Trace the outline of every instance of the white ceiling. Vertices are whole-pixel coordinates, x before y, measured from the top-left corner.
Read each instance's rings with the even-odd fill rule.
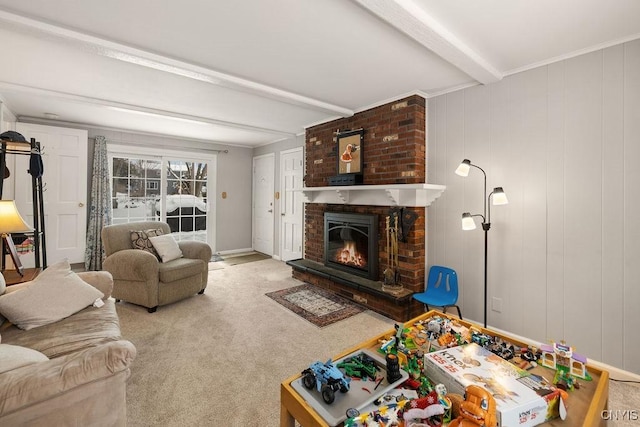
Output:
[[[0,0],[0,44],[3,52],[0,70],[0,98],[18,118],[44,119],[46,113],[56,114],[61,122],[175,136],[233,145],[258,146],[298,135],[307,126],[344,116],[413,93],[431,96],[475,84],[493,83],[512,73],[640,37],[640,0],[514,0],[268,0],[209,1],[201,0],[28,0]]]

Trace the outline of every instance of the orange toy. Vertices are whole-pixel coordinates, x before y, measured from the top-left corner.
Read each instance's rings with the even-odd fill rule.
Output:
[[[481,386],[471,385],[465,388],[465,401],[460,404],[460,415],[448,425],[451,427],[475,427],[477,426],[492,427],[497,427],[496,406],[496,402],[492,395]]]

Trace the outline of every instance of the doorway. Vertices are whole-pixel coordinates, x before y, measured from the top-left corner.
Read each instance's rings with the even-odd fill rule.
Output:
[[[304,167],[303,154],[303,149],[301,147],[294,149],[280,152],[280,187],[281,191],[280,206],[281,219],[280,228],[280,250],[281,260],[285,261],[302,258],[303,234],[303,226],[304,204],[301,191],[303,184]]]
[[[253,235],[252,237],[254,250],[271,256],[273,255],[274,217],[274,184],[275,162],[275,156],[273,153],[253,158],[253,190],[252,194],[253,202],[253,210],[252,214],[253,222]]]
[[[87,204],[87,166],[88,132],[84,130],[71,129],[37,124],[17,123],[15,129],[28,140],[34,138],[41,143],[41,150],[44,167],[43,182],[43,190],[47,259],[49,265],[67,258],[70,263],[84,263],[86,242]],[[15,199],[17,207],[28,223],[33,224],[33,207],[31,177],[25,172],[29,169],[29,156],[16,156],[15,163],[15,191]],[[32,268],[35,264],[34,252],[28,251],[20,256],[23,266]]]

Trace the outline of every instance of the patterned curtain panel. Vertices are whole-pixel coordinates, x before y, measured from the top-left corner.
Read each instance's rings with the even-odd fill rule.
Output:
[[[107,143],[104,136],[96,136],[95,140],[90,203],[90,208],[88,225],[85,258],[85,269],[88,271],[96,271],[102,269],[102,262],[104,258],[104,249],[101,237],[101,231],[104,226],[111,224],[112,207],[108,160],[107,153]]]

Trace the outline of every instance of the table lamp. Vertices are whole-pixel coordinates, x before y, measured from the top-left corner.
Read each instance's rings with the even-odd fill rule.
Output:
[[[5,268],[5,248],[8,248],[9,253],[17,271],[22,277],[24,273],[24,269],[17,254],[15,246],[11,237],[11,233],[22,233],[34,231],[24,220],[19,213],[14,200],[0,200],[0,233],[3,248],[2,255],[0,259],[3,271]]]

